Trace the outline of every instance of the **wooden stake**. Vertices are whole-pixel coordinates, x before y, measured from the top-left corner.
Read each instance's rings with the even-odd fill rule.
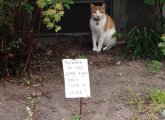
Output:
[[[81,119],[82,111],[82,107],[83,103],[82,102],[82,98],[80,98],[80,116],[79,120]]]

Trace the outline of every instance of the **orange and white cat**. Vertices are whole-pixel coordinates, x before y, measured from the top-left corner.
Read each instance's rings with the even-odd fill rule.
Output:
[[[103,47],[103,50],[106,50],[116,45],[116,37],[113,37],[113,34],[117,32],[116,31],[115,24],[113,20],[110,16],[105,13],[105,4],[104,4],[101,6],[95,6],[94,4],[90,4],[91,10],[90,29],[91,27],[92,37],[93,47],[93,51],[100,52],[102,49]]]

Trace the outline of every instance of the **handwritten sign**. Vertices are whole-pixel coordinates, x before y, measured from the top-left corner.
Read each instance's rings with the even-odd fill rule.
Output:
[[[65,85],[65,94],[66,98],[73,98],[86,97],[84,98],[90,97],[90,89],[89,76],[88,67],[88,63],[87,59],[64,59],[62,60],[64,73]]]

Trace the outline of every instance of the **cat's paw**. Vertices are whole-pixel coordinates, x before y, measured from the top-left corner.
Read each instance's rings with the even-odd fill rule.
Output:
[[[96,51],[96,52],[100,52],[101,50],[99,47]]]
[[[93,51],[97,51],[97,48],[93,48]]]

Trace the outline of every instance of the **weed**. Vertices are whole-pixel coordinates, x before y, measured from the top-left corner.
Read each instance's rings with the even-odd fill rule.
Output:
[[[72,115],[70,119],[71,120],[79,120],[80,118],[80,116],[78,115]]]
[[[135,94],[131,96],[129,102],[130,105],[136,105],[137,111],[140,113],[144,112],[143,111],[144,102],[145,102],[142,97],[141,94]]]
[[[129,104],[135,106],[138,113],[147,113],[148,115],[148,119],[151,120],[157,120],[158,118],[157,114],[161,112],[165,109],[165,90],[150,89],[150,91],[149,89],[145,95],[143,94],[134,94],[134,95],[130,97]]]
[[[77,57],[77,59],[83,59],[87,57],[83,54],[79,54]]]
[[[154,72],[156,72],[160,70],[162,66],[162,63],[156,60],[151,60],[153,61],[149,62],[149,69]]]
[[[156,113],[161,112],[165,109],[165,91],[163,90],[164,91],[158,90],[150,90],[149,93],[150,101],[149,114],[149,118],[152,120],[158,119],[157,118]]]

